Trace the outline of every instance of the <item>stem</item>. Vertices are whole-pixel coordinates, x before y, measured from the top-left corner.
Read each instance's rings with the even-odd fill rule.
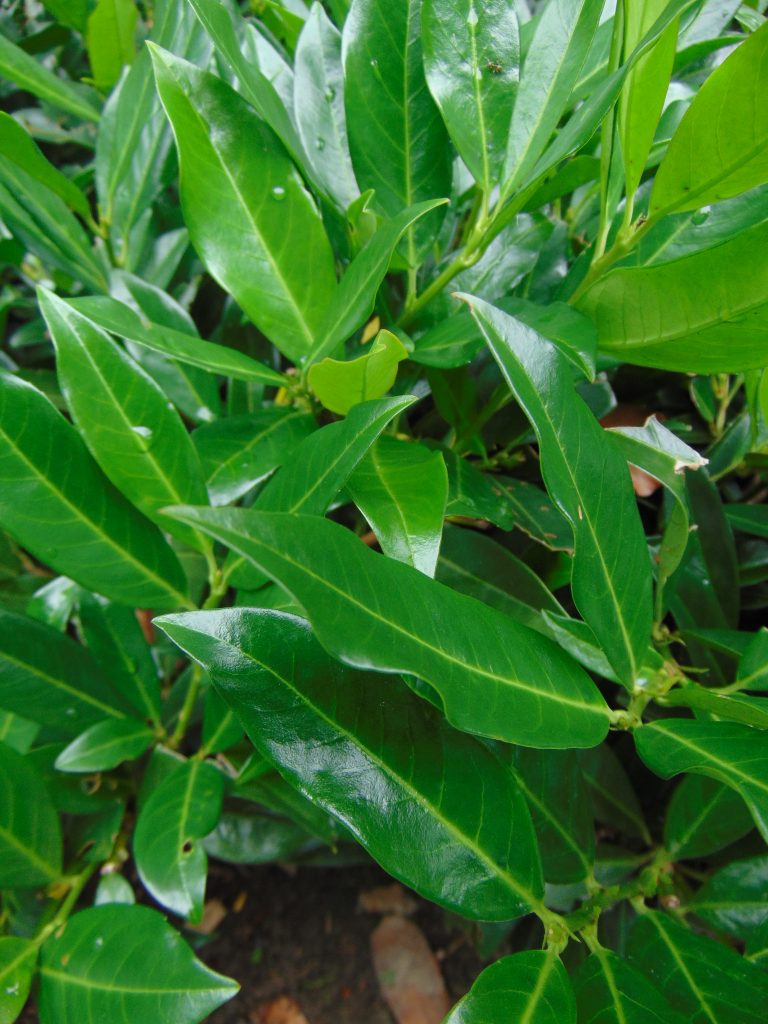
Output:
[[[38,945],[42,945],[45,940],[65,924],[83,890],[96,870],[98,865],[94,863],[88,865],[82,872],[73,878],[68,892],[52,920],[40,928],[33,941]]]
[[[644,221],[640,217],[628,234],[620,231],[612,247],[593,263],[585,277],[568,301],[574,305],[597,279],[607,272],[613,264],[630,252],[657,221],[655,217]]]
[[[601,123],[601,154],[600,173],[601,189],[599,225],[592,260],[594,262],[602,257],[605,251],[612,218],[609,206],[611,178],[611,171],[613,160],[615,116],[615,106],[612,107]],[[615,71],[619,65],[623,48],[624,30],[624,1],[619,0],[616,7],[608,69],[608,73]]]
[[[193,664],[189,687],[179,716],[176,728],[169,741],[168,745],[173,749],[177,749],[185,735],[198,695],[203,673],[202,667],[198,663]]]

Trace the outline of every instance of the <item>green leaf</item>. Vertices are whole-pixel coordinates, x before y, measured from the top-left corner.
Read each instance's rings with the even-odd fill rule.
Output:
[[[0,862],[0,885],[3,889],[24,888],[43,886],[58,878],[62,869],[62,840],[58,815],[42,780],[31,761],[0,742]]]
[[[98,0],[95,8],[88,18],[86,33],[86,45],[95,84],[102,89],[108,89],[117,81],[124,66],[131,63],[136,53],[135,35],[138,17],[138,12],[133,0]]]
[[[123,720],[130,707],[112,687],[109,677],[83,647],[52,627],[2,609],[0,613],[0,707],[11,711],[67,734],[77,734],[90,725],[106,719]]]
[[[385,554],[415,567],[428,576],[434,576],[441,539],[448,487],[445,463],[439,451],[430,451],[419,444],[403,442],[385,436],[375,444],[351,476],[348,487],[350,495],[371,526]]]
[[[359,194],[352,167],[347,138],[341,46],[341,35],[325,13],[320,2],[314,2],[300,33],[295,54],[294,112],[299,135],[316,180],[326,194],[333,198],[340,209],[344,211]]]
[[[670,1009],[669,1003],[650,979],[621,957],[607,949],[599,948],[578,966],[573,976],[573,981],[578,1009],[578,1024],[655,1024],[682,1024],[683,1018]]]
[[[345,420],[332,423],[313,433],[300,444],[290,461],[267,484],[259,495],[255,507],[265,511],[303,512],[308,515],[323,515],[366,453],[392,419],[407,410],[416,401],[412,395],[361,403],[353,408]],[[261,586],[267,579],[251,567],[246,571],[246,557],[231,553],[225,565],[225,574],[237,584]]]
[[[158,91],[174,132],[181,166],[180,192],[184,218],[192,242],[211,275],[231,294],[260,330],[295,362],[311,351],[336,285],[332,252],[319,214],[289,158],[271,131],[238,95],[222,81],[151,44]],[[211,188],[217,191],[217,202],[213,212],[209,200]],[[245,134],[251,141],[244,152],[241,141]]]
[[[111,904],[87,909],[75,915],[46,941],[41,952],[41,983],[39,1005],[41,1024],[95,1024],[100,1020],[139,1020],[172,1021],[176,1024],[197,1024],[234,995],[238,987],[236,983],[212,971],[198,960],[176,931],[156,912],[146,907]]]
[[[107,334],[50,292],[41,288],[38,293],[40,306],[55,346],[58,380],[73,419],[92,454],[115,486],[148,517],[155,519],[160,508],[181,501],[207,503],[207,493],[199,457],[182,422],[158,386]],[[196,533],[183,530],[179,536],[200,550],[209,550],[211,545]]]
[[[135,901],[135,895],[130,883],[121,875],[114,872],[111,872],[102,876],[99,881],[94,898],[94,907],[106,904],[122,904],[133,905]]]
[[[650,846],[652,840],[636,794],[621,762],[611,748],[606,743],[582,755],[582,771],[591,788],[596,818],[603,824],[620,831],[630,837],[641,839]]]
[[[224,812],[216,828],[203,842],[208,855],[226,863],[255,865],[289,861],[313,843],[307,832],[290,820],[267,814]]]
[[[731,695],[716,693],[694,683],[674,690],[659,702],[666,706],[679,707],[688,707],[716,716],[721,719],[738,722],[760,729],[768,729],[768,698],[747,697],[740,694]]]
[[[303,440],[310,436],[317,426],[310,414],[291,408],[271,407],[248,414],[229,417],[214,423],[203,425],[193,433],[192,438],[199,454],[207,481],[207,488],[212,504],[217,505],[233,503],[243,497],[285,462]]]
[[[755,505],[734,503],[725,506],[724,511],[732,529],[759,537],[768,538],[768,508],[763,505]]]
[[[236,509],[185,509],[173,514],[199,526],[240,552],[283,586],[305,609],[322,645],[349,665],[413,674],[436,688],[444,703],[447,718],[459,729],[530,746],[589,747],[604,738],[608,722],[606,707],[590,679],[550,642],[496,611],[425,577],[415,569],[372,552],[347,530],[334,523],[314,517]]]
[[[182,332],[168,326],[153,322],[118,300],[105,296],[98,296],[67,300],[70,306],[104,330],[149,349],[190,365],[238,380],[251,381],[280,386],[286,384],[286,377],[235,349],[205,341],[193,334]]]
[[[681,1013],[688,1024],[724,1024],[732,1021],[741,1024],[761,1024],[768,995],[768,977],[758,968],[748,963],[734,951],[702,935],[698,935],[659,912],[647,911],[638,918],[630,934],[629,961],[650,978],[654,978],[673,1011]]]
[[[396,246],[407,229],[423,216],[447,201],[439,199],[418,204],[403,211],[378,229],[351,263],[342,278],[328,309],[317,343],[311,354],[312,362],[316,361],[332,352],[363,323],[373,310],[377,292],[387,273]]]
[[[493,0],[482,3],[472,0],[427,0],[423,8],[423,39],[425,72],[429,88],[439,108],[456,148],[472,174],[488,196],[499,177],[504,162],[520,67],[520,43],[516,7],[512,0]]]
[[[207,869],[207,855],[199,841],[215,828],[220,815],[224,790],[224,775],[210,763],[190,760],[182,763],[155,787],[140,810],[133,839],[133,850],[138,874],[148,891],[164,907],[189,920],[199,922],[202,916]]]
[[[28,939],[3,935],[0,939],[0,989],[3,993],[3,1001],[0,1007],[0,1024],[12,1024],[18,1018],[27,1000],[35,972],[38,953],[38,947],[34,942]]]
[[[0,113],[0,153],[5,158],[17,164],[42,185],[57,195],[73,210],[86,219],[90,217],[90,207],[84,194],[78,186],[48,161],[30,135],[17,120],[5,113]]]
[[[768,631],[767,627],[762,627],[751,638],[739,661],[737,673],[737,680],[741,688],[755,690],[768,690]]]
[[[664,104],[674,61],[679,23],[676,18],[664,31],[646,55],[640,58],[629,73],[623,85],[618,108],[618,130],[624,169],[626,194],[630,202],[639,186]],[[653,0],[649,2],[634,0],[624,6],[624,53],[631,52],[667,6],[668,0]]]
[[[571,983],[559,958],[551,953],[537,950],[517,953],[497,961],[481,973],[466,996],[450,1012],[443,1024],[489,1024],[503,1021],[507,1024],[576,1024],[576,1004]]]
[[[394,6],[386,0],[354,0],[343,28],[343,54],[345,81],[345,101],[349,142],[355,174],[361,190],[374,189],[373,208],[390,219],[399,215],[403,209],[421,201],[451,195],[451,165],[449,140],[438,110],[427,89],[422,61],[419,0],[406,0]],[[415,267],[432,243],[445,211],[436,210],[408,228],[402,249],[409,266]]]
[[[456,590],[494,607],[522,624],[543,633],[548,632],[539,613],[544,609],[564,614],[564,610],[545,585],[528,566],[496,541],[476,530],[446,525],[443,534],[436,574],[438,580]]]
[[[11,712],[2,710],[0,714],[0,741],[4,743],[21,754],[27,753],[32,745],[39,731],[39,725]]]
[[[579,301],[579,308],[595,321],[600,348],[625,362],[693,373],[735,372],[765,365],[765,340],[768,327],[768,270],[763,261],[754,262],[754,254],[768,244],[768,224],[762,223],[718,245],[665,264],[640,268],[617,268],[598,280]]]
[[[600,425],[573,388],[567,364],[553,345],[527,326],[482,301],[467,296],[470,307],[512,391],[531,422],[539,441],[543,475],[549,493],[571,524],[574,534],[573,599],[594,633],[623,684],[631,686],[638,673],[651,637],[651,579],[650,562],[627,467],[611,446]]]
[[[160,610],[189,606],[182,568],[156,526],[137,512],[112,486],[92,460],[77,432],[34,387],[12,376],[0,376],[0,480],[3,484],[0,501],[0,522],[16,540],[44,562],[83,585],[121,603]]]
[[[96,143],[95,182],[102,220],[107,224],[117,264],[132,269],[138,260],[143,243],[139,220],[164,186],[170,182],[175,166],[171,130],[162,114],[162,107],[155,86],[150,54],[144,47],[105,104]],[[198,63],[207,60],[209,48],[202,29],[189,4],[166,0],[157,0],[153,6],[153,27],[149,38],[177,55]]]
[[[502,198],[506,198],[520,185],[528,180],[569,102],[591,44],[603,5],[599,0],[554,0],[547,5],[538,21],[524,60],[510,126],[503,176]]]
[[[635,741],[640,757],[654,772],[664,778],[669,778],[681,772],[692,772],[713,778],[733,788],[744,799],[758,828],[764,837],[768,837],[768,734],[740,724],[682,720],[673,719],[645,725],[635,733]]]
[[[22,89],[32,93],[45,102],[59,109],[89,121],[98,121],[100,115],[98,105],[91,91],[78,87],[73,83],[55,74],[7,38],[4,34],[0,34],[0,74]]]
[[[133,719],[124,719],[102,721],[88,729],[67,746],[57,758],[55,764],[57,770],[67,772],[91,772],[111,770],[124,762],[135,759],[149,747],[154,738],[153,729]]]
[[[407,351],[397,336],[388,330],[381,330],[372,343],[369,351],[364,355],[349,361],[326,358],[310,367],[308,381],[320,402],[329,410],[345,416],[353,406],[365,401],[381,397],[393,386],[396,377],[398,364],[408,357]]]
[[[88,13],[89,0],[43,0],[43,5],[60,24],[74,29],[80,32],[85,32]]]
[[[768,857],[761,856],[728,864],[712,875],[696,893],[689,906],[697,915],[718,929],[734,935],[740,940],[751,937],[768,922],[768,897],[766,893],[766,882],[768,878]]]
[[[738,793],[725,784],[704,776],[691,775],[685,777],[676,788],[668,805],[664,826],[664,844],[674,859],[698,859],[720,850],[747,834],[753,827],[751,815]]]
[[[162,618],[158,623],[189,655],[202,663],[241,719],[257,749],[277,766],[285,778],[313,801],[340,819],[387,870],[427,897],[472,918],[504,921],[539,905],[543,891],[535,839],[527,808],[511,774],[483,744],[448,727],[433,707],[415,697],[401,681],[390,680],[384,703],[377,674],[343,668],[324,652],[303,620],[277,613],[240,609]],[[377,707],[376,715],[360,715],[360,707]],[[483,791],[485,802],[469,796]]]
[[[654,219],[674,211],[692,210],[737,195],[765,182],[768,177],[768,115],[758,97],[768,88],[768,26],[764,25],[741,43],[701,86],[675,133],[654,179],[649,211]]]

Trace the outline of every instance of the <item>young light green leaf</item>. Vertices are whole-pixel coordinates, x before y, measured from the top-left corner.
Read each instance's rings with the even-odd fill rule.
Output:
[[[319,214],[292,163],[271,131],[238,95],[221,80],[152,45],[152,54],[159,94],[174,131],[181,167],[181,203],[192,243],[212,276],[235,298],[249,317],[289,358],[298,361],[311,351],[336,286],[332,251]],[[209,199],[211,188],[216,188],[218,197],[213,217]],[[251,141],[245,153],[240,143],[245,132]]]
[[[207,495],[201,464],[184,425],[154,381],[105,333],[53,293],[39,289],[39,303],[55,346],[58,379],[72,416],[91,452],[112,482],[134,505],[151,518],[157,518],[158,509],[181,500],[206,503]],[[211,547],[201,536],[187,530],[181,532],[180,537],[201,551]]]
[[[699,859],[717,851],[746,835],[753,827],[752,818],[744,802],[736,791],[715,779],[696,775],[690,775],[685,777],[676,788],[668,805],[664,826],[664,844],[674,859]]]
[[[373,207],[392,219],[417,202],[450,195],[451,187],[450,145],[440,114],[427,89],[422,62],[419,0],[406,0],[394,6],[386,0],[354,0],[343,28],[344,93],[349,141],[355,175],[361,190],[374,189]],[[415,267],[431,243],[445,211],[436,210],[407,228],[403,251],[409,266]]]
[[[32,93],[53,106],[81,118],[91,121],[99,121],[99,107],[92,91],[79,87],[73,83],[55,74],[4,35],[0,33],[0,74],[24,90]]]
[[[713,692],[695,683],[688,686],[677,688],[660,701],[664,706],[677,707],[689,707],[715,716],[719,719],[737,722],[759,729],[768,729],[768,698],[751,697],[738,694],[729,695]]]
[[[741,689],[762,690],[768,690],[768,628],[764,627],[756,632],[749,641],[739,661],[737,673],[737,681]]]
[[[89,1020],[171,1020],[176,1024],[198,1024],[217,1008],[234,996],[238,988],[237,983],[212,971],[197,959],[180,936],[159,913],[147,907],[110,904],[81,911],[72,917],[44,943],[41,953],[41,980],[39,1006],[41,1024],[82,1024]]]
[[[434,576],[441,539],[448,487],[445,463],[439,451],[430,451],[422,446],[384,437],[375,444],[351,476],[348,487],[353,500],[370,524],[385,554],[413,566],[428,576]]]
[[[0,707],[67,734],[78,734],[85,728],[104,719],[121,720],[131,712],[130,706],[112,687],[109,677],[83,647],[52,627],[3,609],[0,613]]]
[[[621,957],[607,949],[599,947],[578,967],[573,976],[573,981],[578,1009],[579,1024],[683,1024],[684,1018],[672,1010],[666,997],[650,979],[656,975],[647,976]]]
[[[642,268],[617,268],[600,279],[584,294],[577,306],[595,321],[600,348],[623,361],[665,369],[699,373],[736,372],[765,364],[765,340],[768,327],[768,270],[763,261],[754,262],[754,254],[768,244],[768,224],[764,222],[714,247],[697,252],[673,262]]]
[[[699,90],[676,131],[654,179],[649,211],[654,220],[669,212],[691,210],[737,195],[765,182],[768,177],[768,114],[759,98],[768,88],[768,25],[763,25],[759,30],[748,36],[710,76]]]
[[[641,758],[653,771],[665,778],[669,778],[681,772],[692,772],[713,778],[735,789],[745,801],[758,828],[764,837],[768,836],[768,734],[740,724],[694,720],[667,719],[644,726],[635,733],[635,743]]]
[[[350,361],[341,361],[328,357],[310,366],[308,383],[321,403],[331,411],[345,416],[353,406],[369,400],[379,398],[391,388],[396,378],[398,364],[408,357],[407,351],[398,337],[390,331],[382,330],[377,335],[366,354]]]
[[[94,907],[106,904],[124,904],[131,905],[135,904],[135,895],[131,886],[125,877],[117,873],[113,872],[101,877],[94,896]]]
[[[415,697],[402,682],[392,680],[385,703],[380,703],[380,678],[373,673],[343,668],[322,649],[303,620],[275,612],[235,610],[166,617],[157,622],[181,648],[206,667],[220,691],[240,717],[257,749],[277,766],[285,778],[317,804],[340,819],[387,870],[424,895],[470,918],[493,920],[511,919],[540,904],[543,890],[535,838],[526,806],[511,774],[485,745],[450,728],[431,706]],[[487,801],[460,800],[449,807],[441,797],[457,786],[466,793],[484,791]],[[374,717],[359,715],[359,707],[375,705],[380,709]]]
[[[733,950],[685,927],[660,912],[646,911],[636,921],[630,934],[628,953],[630,962],[647,976],[661,979],[662,993],[674,1012],[680,1012],[687,1024],[722,1024],[726,1021],[737,1020],[742,1024],[761,1024],[768,995],[768,975],[742,958]]]
[[[56,759],[55,766],[57,770],[65,772],[87,772],[108,771],[127,761],[135,759],[149,747],[154,738],[154,731],[141,722],[132,719],[122,718],[100,722],[88,729],[67,746]]]
[[[325,13],[321,3],[314,2],[300,33],[295,55],[294,115],[300,138],[316,179],[327,195],[332,197],[342,211],[360,194],[352,168],[347,138],[341,46],[341,35]]]
[[[42,887],[57,879],[62,871],[62,841],[59,819],[43,781],[31,761],[0,742],[0,885],[5,889]]]
[[[58,196],[73,210],[86,219],[90,217],[90,210],[87,199],[82,191],[75,183],[48,161],[30,135],[17,120],[10,115],[3,112],[0,116],[0,154],[5,158],[19,165],[32,177]]]
[[[0,1007],[0,1024],[13,1024],[21,1013],[28,997],[35,972],[38,953],[38,945],[29,939],[3,935],[0,939],[0,989],[3,993],[3,1001]]]
[[[306,610],[321,643],[344,663],[385,672],[406,672],[428,682],[441,696],[447,717],[457,728],[523,745],[589,747],[601,741],[608,727],[607,709],[594,684],[553,643],[496,611],[429,579],[411,567],[376,554],[340,525],[315,517],[237,509],[184,509],[172,513],[187,522],[201,527],[248,558],[290,592]]]
[[[507,197],[520,185],[528,180],[569,102],[591,44],[602,8],[601,0],[555,0],[547,5],[537,23],[533,37],[524,59],[519,87],[512,115],[503,174],[502,197]]]
[[[457,1004],[445,1020],[444,1024],[490,1024],[503,1020],[508,1024],[576,1024],[576,1002],[570,981],[560,959],[550,952],[536,950],[517,953],[497,961],[481,973],[466,996]]]
[[[136,53],[135,35],[138,18],[138,13],[134,0],[98,0],[94,9],[88,17],[86,35],[86,45],[94,81],[99,88],[107,89],[115,84],[124,66],[131,63]]]
[[[422,11],[424,59],[427,82],[459,154],[488,197],[499,178],[506,154],[507,142],[519,76],[520,44],[516,5],[510,0],[493,0],[489,3],[478,0],[426,0]]]
[[[179,765],[153,789],[140,810],[133,839],[133,849],[137,870],[143,883],[154,898],[164,907],[189,920],[199,922],[202,916],[207,870],[207,856],[199,840],[213,830],[221,812],[225,780],[221,772],[210,763],[188,760]]]
[[[539,440],[543,475],[549,493],[570,522],[574,534],[573,593],[575,601],[623,683],[630,686],[637,675],[650,640],[651,618],[651,580],[650,563],[628,471],[620,456],[612,448],[598,422],[574,390],[567,364],[552,344],[525,325],[483,301],[465,297],[513,393],[528,416]]]
[[[316,428],[316,422],[310,414],[291,408],[272,407],[249,414],[228,417],[217,422],[201,426],[193,433],[192,438],[201,460],[212,505],[230,504],[242,498],[286,461],[302,441],[311,435]]]
[[[718,929],[734,935],[740,940],[749,938],[768,922],[768,898],[765,893],[768,880],[768,857],[760,856],[727,864],[708,879],[696,893],[689,906],[700,917]]]
[[[115,490],[93,461],[76,431],[38,390],[14,376],[2,375],[0,381],[0,522],[17,541],[45,563],[89,588],[130,606],[169,609],[189,606],[183,569],[157,527],[139,513]]]
[[[68,300],[69,305],[102,329],[125,339],[189,365],[239,380],[254,381],[283,387],[287,379],[284,375],[260,363],[237,350],[206,341],[196,336],[150,320],[116,299],[105,295]]]

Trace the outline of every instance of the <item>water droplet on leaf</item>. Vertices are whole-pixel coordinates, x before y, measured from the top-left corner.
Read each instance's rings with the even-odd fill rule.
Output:
[[[286,194],[285,188],[281,186],[274,186],[272,189],[272,197],[276,200],[280,201],[284,199]]]

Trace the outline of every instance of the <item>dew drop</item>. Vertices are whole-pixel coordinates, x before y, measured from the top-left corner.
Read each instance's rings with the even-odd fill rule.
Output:
[[[5,988],[5,994],[11,997],[18,996],[20,991],[19,981],[12,985]]]
[[[477,26],[479,18],[476,9],[472,6],[467,17],[467,24],[472,27]]]
[[[141,447],[147,450],[151,445],[153,438],[153,432],[151,428],[141,425],[131,426],[131,431],[138,437]]]
[[[315,144],[318,151],[324,150],[326,145],[326,141],[322,138],[318,137]]]
[[[336,91],[333,87],[328,87],[325,91],[324,96],[327,102],[331,102],[335,99],[336,95]]]
[[[100,936],[95,939],[95,943],[94,943],[97,948],[101,948],[103,946],[104,942],[104,938]]]
[[[271,191],[273,198],[278,201],[281,201],[285,198],[286,192],[285,188],[281,186],[274,186]]]
[[[65,710],[65,715],[68,717],[74,717],[76,714],[75,708],[70,707]]]
[[[370,66],[374,68],[378,68],[378,60],[374,58],[370,60]]]

